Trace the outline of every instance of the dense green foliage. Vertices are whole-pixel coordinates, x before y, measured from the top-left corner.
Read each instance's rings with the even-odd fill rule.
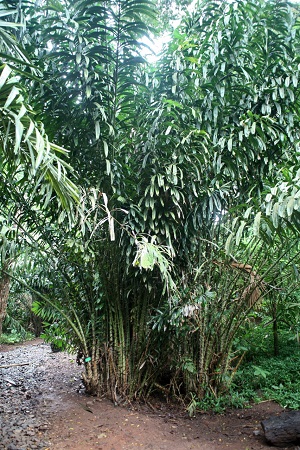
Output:
[[[88,392],[99,395],[104,392],[117,404],[127,399],[146,397],[155,391],[185,400],[192,411],[199,401],[223,398],[238,380],[245,351],[239,331],[246,328],[253,315],[259,314],[272,324],[275,354],[279,352],[280,322],[292,318],[290,325],[296,329],[299,325],[298,283],[299,239],[299,130],[300,104],[298,90],[300,63],[299,21],[285,0],[200,1],[192,14],[186,12],[158,61],[148,65],[143,56],[146,37],[160,29],[161,16],[157,18],[154,5],[148,0],[78,1],[48,1],[39,6],[30,0],[14,11],[3,8],[4,16],[27,19],[13,54],[7,50],[7,38],[1,36],[3,65],[0,80],[1,148],[1,210],[3,261],[21,254],[13,275],[36,300],[34,310],[44,319],[47,337],[62,346],[76,348],[85,367],[84,381]],[[70,167],[74,168],[80,195],[66,174]]]
[[[299,342],[296,341],[294,336],[286,326],[281,326],[279,356],[272,356],[272,326],[258,327],[251,334],[252,348],[247,355],[247,357],[236,374],[231,388],[238,396],[242,397],[248,401],[260,399],[260,400],[271,399],[278,402],[284,407],[295,409],[299,409],[300,404],[299,389]]]
[[[10,329],[8,334],[4,333],[1,335],[0,339],[0,343],[3,344],[15,344],[27,340],[27,341],[33,338],[32,334],[28,332],[17,332],[16,330],[12,329]]]
[[[227,392],[216,398],[211,392],[207,392],[205,396],[199,402],[195,397],[188,406],[188,410],[191,416],[197,411],[212,410],[219,413],[223,412],[228,408],[234,408],[249,407],[253,403],[268,400],[272,400],[280,404],[282,407],[292,409],[299,409],[300,404],[299,389],[299,346],[291,346],[289,341],[285,346],[286,354],[281,354],[280,358],[264,354],[253,362],[246,363],[242,365],[235,375]]]

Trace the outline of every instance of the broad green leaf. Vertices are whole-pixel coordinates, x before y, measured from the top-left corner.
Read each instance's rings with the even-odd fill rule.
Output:
[[[253,230],[255,236],[259,236],[260,232],[261,215],[261,212],[258,212],[255,217],[254,219]]]
[[[20,120],[16,117],[15,120],[15,138],[14,153],[17,155],[20,149],[22,137],[23,137],[24,127]]]
[[[167,135],[171,132],[172,128],[172,127],[173,126],[169,125],[165,132],[165,135]]]
[[[287,212],[288,216],[291,216],[294,210],[295,200],[295,199],[292,195],[288,201],[287,206]]]
[[[109,160],[107,158],[106,160],[106,171],[107,175],[110,175],[111,171],[111,164]]]
[[[236,245],[238,246],[241,240],[244,228],[246,224],[246,222],[244,221],[242,221],[237,231],[236,236]]]
[[[101,122],[97,121],[95,123],[95,134],[96,140],[98,140],[100,136],[100,123]],[[107,158],[108,153],[104,155],[106,156]]]
[[[278,215],[279,203],[277,202],[273,205],[272,216],[272,220],[275,228],[278,228],[279,220],[279,213]]]
[[[4,108],[7,109],[9,108],[11,104],[16,98],[20,93],[19,89],[15,86],[14,85],[4,105]]]
[[[232,232],[228,237],[225,244],[225,251],[227,255],[230,255],[232,251],[233,242],[233,238],[234,236]]]
[[[108,152],[109,148],[108,150],[108,145],[106,141],[104,139],[103,143],[104,151],[105,158],[108,158]]]
[[[87,85],[86,88],[86,97],[89,99],[91,96],[92,90],[90,85]]]
[[[12,71],[12,70],[7,64],[5,65],[4,66],[0,76],[0,89],[2,89],[2,88],[7,81]]]

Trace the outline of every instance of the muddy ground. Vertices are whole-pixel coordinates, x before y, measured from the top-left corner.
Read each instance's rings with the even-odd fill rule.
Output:
[[[0,366],[9,366],[0,368],[0,449],[11,450],[53,450],[130,450],[134,449],[151,450],[188,450],[192,449],[211,450],[248,450],[271,449],[263,435],[260,422],[269,416],[278,414],[284,410],[274,402],[265,402],[255,405],[251,409],[231,410],[221,415],[202,413],[191,419],[184,410],[161,401],[153,400],[150,405],[139,405],[135,404],[125,407],[115,407],[109,400],[92,398],[85,395],[81,386],[81,368],[76,365],[74,356],[63,353],[52,353],[50,347],[39,339],[23,345],[15,346],[0,346]],[[21,366],[11,366],[12,364],[25,364]]]

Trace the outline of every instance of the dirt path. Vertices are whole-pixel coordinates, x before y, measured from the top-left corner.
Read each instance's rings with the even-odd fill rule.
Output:
[[[23,366],[22,379],[18,374],[18,368],[4,369],[6,379],[24,380],[20,385],[20,393],[16,385],[12,396],[8,387],[2,384],[0,393],[4,399],[6,394],[5,388],[9,390],[8,401],[16,402],[21,394],[22,399],[13,412],[14,423],[18,425],[18,420],[23,423],[21,431],[28,430],[28,425],[21,416],[25,387],[32,403],[27,403],[28,415],[34,416],[31,424],[32,438],[36,440],[28,448],[28,442],[16,442],[12,437],[12,443],[2,447],[0,439],[0,449],[24,450],[41,449],[61,450],[65,449],[76,450],[130,450],[134,449],[151,450],[188,450],[192,449],[211,450],[257,450],[270,448],[262,436],[260,422],[271,415],[280,413],[283,409],[273,402],[261,403],[250,409],[228,411],[225,415],[199,414],[194,418],[189,418],[185,412],[162,402],[153,401],[152,408],[144,405],[133,405],[129,407],[116,407],[110,402],[104,399],[96,399],[86,396],[80,388],[80,370],[74,361],[73,357],[64,353],[52,353],[48,345],[36,341],[23,347],[0,347],[0,365],[9,353],[11,361],[22,361],[31,357],[29,393],[26,384],[26,373]],[[6,421],[11,420],[9,413],[11,409],[8,405],[3,409],[3,416]],[[5,425],[7,432],[15,436],[15,429]]]
[[[50,438],[54,449],[91,450],[129,450],[133,449],[162,450],[186,450],[195,449],[208,450],[225,449],[238,450],[263,449],[270,448],[259,433],[260,429],[260,421],[270,415],[281,411],[280,407],[272,403],[256,405],[253,409],[229,412],[225,415],[218,415],[202,414],[191,420],[184,414],[170,410],[166,405],[157,406],[155,413],[146,408],[134,408],[130,409],[115,407],[108,401],[91,401],[79,402],[77,397],[73,397],[71,407],[62,414],[58,415],[52,425]]]

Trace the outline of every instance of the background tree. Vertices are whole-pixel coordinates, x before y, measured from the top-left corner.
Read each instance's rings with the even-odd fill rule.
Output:
[[[67,171],[71,167],[63,160],[67,152],[57,145],[50,143],[42,125],[36,118],[34,112],[28,102],[28,92],[19,78],[24,77],[34,80],[41,73],[32,64],[26,52],[17,42],[14,32],[18,27],[23,27],[23,23],[14,22],[19,18],[18,9],[13,9],[9,2],[3,4],[0,10],[0,56],[1,60],[0,75],[0,183],[1,196],[0,200],[1,222],[0,241],[1,245],[0,264],[0,326],[2,331],[2,322],[5,316],[9,289],[10,278],[9,274],[15,256],[14,251],[14,240],[20,240],[19,226],[22,222],[22,227],[34,222],[33,214],[30,209],[40,209],[49,205],[51,198],[61,208],[69,212],[71,217],[73,203],[78,200],[78,191],[74,183],[68,178]],[[23,227],[21,234],[25,231]]]

